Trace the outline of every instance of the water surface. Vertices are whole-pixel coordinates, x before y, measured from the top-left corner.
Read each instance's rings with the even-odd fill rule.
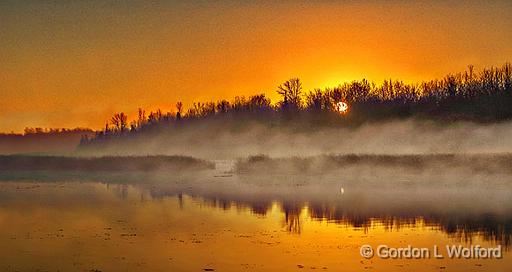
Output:
[[[100,174],[87,178],[57,173],[27,173],[3,176],[0,186],[0,234],[1,250],[0,271],[206,271],[302,271],[306,270],[353,271],[507,271],[512,265],[509,247],[512,222],[511,190],[507,178],[495,178],[492,184],[468,180],[469,186],[461,186],[456,182],[437,181],[429,186],[413,184],[400,178],[377,186],[377,180],[367,179],[362,182],[334,176],[328,177],[280,176],[272,179],[257,177],[243,177],[228,173],[216,171],[194,176],[175,176],[171,174],[117,175]],[[378,258],[366,259],[360,256],[359,249],[364,244],[375,246],[383,244],[395,247],[426,247],[452,245],[502,246],[504,257],[498,260],[470,259],[415,259],[383,260]]]

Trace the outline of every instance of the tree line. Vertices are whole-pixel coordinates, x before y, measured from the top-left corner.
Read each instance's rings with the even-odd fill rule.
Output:
[[[165,113],[161,110],[148,112],[139,108],[137,117],[132,122],[124,112],[117,113],[105,124],[105,128],[96,134],[95,139],[101,139],[143,131],[155,126],[165,126],[171,124],[182,124],[196,120],[208,119],[217,116],[250,116],[254,118],[283,118],[287,120],[312,116],[360,121],[413,116],[430,118],[475,120],[480,121],[497,121],[512,118],[512,67],[509,62],[499,67],[492,67],[477,71],[470,65],[464,72],[448,75],[443,78],[417,83],[407,83],[397,80],[384,80],[380,85],[365,79],[344,83],[332,88],[316,89],[305,92],[299,78],[292,78],[279,85],[275,90],[282,98],[274,104],[264,93],[246,97],[237,95],[232,101],[224,100],[213,102],[197,102],[185,111],[182,101],[175,104],[176,108]],[[349,105],[349,113],[341,119],[335,105],[342,100]],[[83,143],[94,141],[94,139],[83,139]]]
[[[25,127],[25,128],[22,133],[17,133],[13,132],[7,133],[0,133],[0,136],[7,136],[16,137],[44,135],[66,134],[70,134],[74,133],[78,134],[85,133],[89,133],[89,134],[94,132],[92,129],[88,128],[76,127],[78,128],[52,128],[32,127]]]

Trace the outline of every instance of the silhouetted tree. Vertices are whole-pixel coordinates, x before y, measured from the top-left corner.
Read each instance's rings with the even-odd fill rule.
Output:
[[[239,112],[242,111],[247,110],[247,102],[244,96],[235,96],[234,100],[232,104],[232,108],[235,112]]]
[[[176,115],[176,119],[179,120],[180,120],[182,116],[183,105],[184,104],[180,101],[176,103],[177,112]]]
[[[324,103],[324,94],[321,89],[315,89],[307,94],[306,95],[306,108],[310,110],[316,111],[320,111],[323,109]]]
[[[320,123],[324,120],[350,119],[355,115],[362,121],[373,119],[416,116],[432,118],[479,120],[499,120],[512,118],[512,68],[510,63],[506,63],[500,67],[485,68],[478,72],[470,65],[465,72],[448,75],[440,80],[436,79],[410,85],[398,80],[384,80],[379,86],[364,79],[343,83],[334,88],[316,89],[306,93],[304,106],[302,96],[302,84],[298,78],[293,78],[278,86],[277,92],[283,99],[274,105],[264,94],[254,95],[247,98],[243,96],[236,96],[232,102],[221,100],[217,102],[195,102],[185,115],[182,102],[176,103],[176,118],[170,113],[163,114],[159,108],[156,112],[151,112],[146,119],[145,110],[139,109],[138,119],[130,124],[130,132],[135,132],[141,128],[172,126],[175,120],[179,120],[183,124],[187,124],[187,120],[207,118],[214,115],[225,115],[273,118],[279,114],[267,114],[287,112],[304,113],[293,115],[300,119],[308,114],[327,113],[335,110],[334,105],[342,100],[349,104],[349,114],[342,118],[331,119],[330,114],[318,114],[319,118],[308,119]],[[101,139],[118,138],[108,136],[127,131],[127,116],[123,113],[117,113],[110,121],[112,128],[106,123],[104,131],[97,133],[96,138],[87,140],[87,145]],[[48,131],[41,128],[25,128],[25,134],[45,133]],[[286,123],[286,118],[277,121],[282,122]],[[329,121],[325,124],[334,124]]]
[[[122,112],[116,114],[111,118],[111,122],[114,127],[115,130],[122,133],[126,131],[128,118],[127,115]]]
[[[222,100],[218,102],[217,101],[216,110],[219,113],[227,113],[230,109],[230,103],[226,100]]]
[[[271,107],[271,100],[267,98],[264,94],[259,94],[261,95],[256,95],[249,97],[248,105],[248,109],[251,111],[262,111],[269,110]]]
[[[136,123],[136,127],[141,128],[145,125],[147,121],[146,119],[146,115],[145,110],[144,110],[140,108],[138,110],[138,118]]]
[[[298,78],[293,78],[278,86],[277,93],[283,96],[282,107],[285,109],[301,109],[301,102],[302,84]]]

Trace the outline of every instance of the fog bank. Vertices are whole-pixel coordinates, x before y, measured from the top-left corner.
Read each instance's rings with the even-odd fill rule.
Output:
[[[186,126],[153,130],[135,135],[123,136],[90,145],[79,149],[79,154],[113,154],[136,155],[158,154],[169,155],[183,155],[211,159],[229,159],[240,158],[263,153],[272,157],[309,156],[324,154],[439,154],[451,153],[455,154],[476,153],[503,153],[512,152],[512,122],[485,124],[466,122],[436,122],[411,119],[376,123],[367,123],[357,126],[334,127],[316,126],[306,122],[298,123],[293,126],[274,126],[270,123],[254,122],[235,122],[228,120],[199,121]]]

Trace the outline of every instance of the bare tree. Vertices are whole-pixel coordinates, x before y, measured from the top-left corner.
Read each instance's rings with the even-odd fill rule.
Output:
[[[138,118],[136,123],[136,127],[139,128],[140,128],[145,125],[147,120],[146,119],[146,114],[144,109],[140,108],[138,110]]]
[[[217,101],[216,107],[216,111],[219,113],[227,113],[230,108],[230,103],[226,100],[222,100],[218,102]]]
[[[176,119],[179,120],[180,120],[182,116],[183,105],[184,104],[180,101],[176,103],[177,112],[176,115]]]
[[[262,111],[270,109],[271,105],[271,101],[264,94],[260,94],[258,95],[254,95],[249,97],[249,102],[248,100],[249,106],[249,110],[254,111]]]
[[[313,89],[315,90],[309,92],[306,96],[306,108],[310,110],[317,111],[323,110],[322,109],[324,105],[324,95],[321,89]]]
[[[111,118],[111,122],[115,129],[116,130],[120,132],[122,132],[126,131],[127,127],[127,116],[125,113],[121,112],[122,113],[117,113]]]
[[[300,109],[301,105],[302,84],[298,78],[293,78],[278,86],[277,93],[283,96],[283,100],[282,105],[284,109]]]

